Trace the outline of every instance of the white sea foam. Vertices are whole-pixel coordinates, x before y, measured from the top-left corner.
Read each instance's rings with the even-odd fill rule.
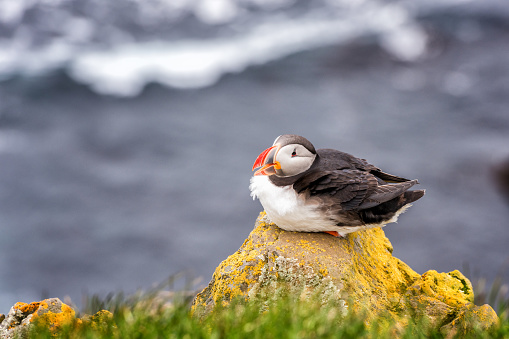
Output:
[[[181,41],[169,43],[155,42],[119,45],[110,50],[91,51],[80,55],[70,65],[70,75],[78,81],[89,84],[93,89],[101,93],[119,95],[137,95],[147,82],[157,82],[177,88],[194,88],[212,85],[224,74],[240,72],[250,65],[262,64],[297,52],[337,41],[346,34],[352,34],[344,24],[335,20],[331,21],[317,20],[301,20],[292,22],[266,24],[259,27],[251,33],[233,38],[222,38],[199,41]]]
[[[266,16],[247,25],[236,26],[239,33],[203,39],[143,40],[138,40],[128,35],[125,39],[113,39],[109,45],[87,43],[97,32],[94,22],[86,18],[70,16],[62,23],[64,35],[53,39],[41,46],[33,47],[31,34],[21,25],[12,40],[0,40],[0,79],[16,74],[31,76],[61,68],[65,69],[75,81],[86,84],[98,93],[121,96],[133,96],[139,94],[147,83],[154,82],[177,88],[198,88],[213,85],[225,74],[240,72],[253,65],[258,65],[302,51],[328,45],[346,42],[366,34],[379,36],[381,45],[396,57],[406,61],[418,59],[426,50],[427,37],[424,31],[414,20],[414,13],[401,4],[374,0],[349,2],[328,0],[328,4],[291,17],[284,12]],[[160,7],[177,13],[192,12],[200,21],[211,25],[224,24],[245,14],[241,2],[234,0],[173,1],[157,0]],[[16,6],[0,0],[0,10],[9,9],[0,18],[4,22],[18,22],[24,10],[43,0],[23,0]],[[258,0],[244,0],[267,11],[292,5],[293,0],[281,0],[274,2]],[[147,8],[146,19],[152,17]]]
[[[383,41],[388,50],[396,56],[408,61],[419,57],[425,51],[426,35],[418,26],[405,19],[395,22],[391,21],[390,17],[378,19],[372,11],[373,16],[368,12],[349,20],[338,20],[338,18],[312,17],[296,20],[284,19],[270,22],[260,25],[248,33],[231,38],[219,38],[200,41],[192,40],[169,42],[128,43],[116,46],[109,50],[98,50],[85,52],[77,56],[70,65],[70,74],[77,81],[88,84],[98,93],[126,96],[137,95],[148,82],[156,82],[178,88],[196,88],[208,86],[217,82],[223,74],[240,72],[252,65],[258,65],[290,55],[297,52],[350,40],[367,32],[374,32],[386,37]]]

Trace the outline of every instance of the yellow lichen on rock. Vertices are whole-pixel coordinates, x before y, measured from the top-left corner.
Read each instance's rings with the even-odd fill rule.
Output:
[[[455,318],[450,322],[441,327],[441,331],[447,338],[462,337],[476,328],[484,331],[488,331],[496,325],[499,320],[497,315],[493,308],[486,304],[481,306],[475,306],[471,304],[466,304],[458,310]]]
[[[113,318],[113,314],[106,310],[102,310],[93,315],[85,315],[81,318],[77,320],[77,327],[85,326],[89,326],[91,328],[96,331],[104,331],[108,330],[108,326],[110,326],[111,321]]]
[[[65,326],[71,325],[75,320],[75,311],[69,306],[63,303],[57,298],[50,299],[46,299],[40,302],[38,309],[34,312],[32,318],[29,320],[32,322],[37,322],[38,325],[46,327],[53,331],[56,331]]]
[[[380,228],[352,233],[345,238],[336,238],[324,233],[287,232],[270,223],[263,211],[258,218],[255,227],[239,250],[230,256],[217,267],[208,286],[196,296],[192,311],[199,316],[206,314],[218,303],[225,305],[235,297],[248,299],[258,297],[272,297],[282,290],[292,293],[299,291],[319,291],[324,296],[338,300],[349,309],[368,312],[368,319],[384,317],[389,321],[404,324],[410,319],[425,317],[432,326],[449,330],[461,328],[465,315],[482,317],[490,327],[496,323],[491,307],[487,306],[478,311],[473,304],[473,295],[471,283],[458,271],[439,273],[432,271],[419,275],[403,262],[392,255],[392,245]],[[454,319],[456,326],[449,325]]]
[[[15,310],[19,310],[22,313],[27,314],[31,314],[35,312],[40,306],[41,303],[40,302],[26,303],[20,302],[18,302],[13,306]]]
[[[424,295],[443,302],[452,307],[461,307],[465,304],[474,302],[474,295],[472,286],[469,280],[456,270],[448,273],[439,273],[433,270],[430,270],[422,275],[421,278],[408,288],[407,294]]]
[[[103,310],[92,316],[86,316],[81,319],[76,318],[74,309],[62,302],[57,298],[50,298],[42,301],[29,303],[18,302],[13,306],[8,314],[0,323],[0,338],[4,339],[9,338],[23,337],[33,326],[38,326],[49,329],[53,334],[57,334],[63,327],[78,325],[89,324],[94,328],[112,317],[111,313]]]
[[[56,331],[64,326],[73,324],[75,317],[75,313],[73,309],[67,305],[63,303],[57,298],[51,298],[39,302],[27,303],[17,302],[11,309],[8,315],[0,324],[0,337],[5,338],[10,338],[26,331],[34,324],[40,325],[48,328],[52,331]]]

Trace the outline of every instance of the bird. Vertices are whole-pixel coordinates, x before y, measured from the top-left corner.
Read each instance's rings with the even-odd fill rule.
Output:
[[[286,134],[277,137],[272,146],[263,151],[255,160],[252,171],[256,171],[251,178],[249,186],[253,200],[258,198],[270,220],[280,228],[287,231],[308,232],[323,232],[342,238],[350,233],[377,227],[383,227],[389,223],[397,221],[399,215],[405,211],[415,201],[424,196],[426,190],[408,190],[419,182],[411,180],[384,172],[379,168],[362,159],[341,151],[332,149],[315,149],[312,143],[304,137],[293,134]]]

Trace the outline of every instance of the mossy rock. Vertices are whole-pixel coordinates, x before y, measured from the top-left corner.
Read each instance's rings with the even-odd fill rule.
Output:
[[[24,337],[32,325],[36,323],[47,327],[52,331],[57,331],[63,326],[69,325],[75,320],[75,311],[70,307],[62,302],[57,298],[50,298],[38,302],[28,303],[18,302],[12,307],[9,313],[0,325],[0,338],[12,338],[18,336]]]
[[[105,319],[111,319],[112,315],[109,311],[102,310],[93,316],[87,316],[80,319],[76,318],[74,309],[62,302],[57,298],[51,298],[36,302],[28,303],[18,302],[12,307],[8,314],[0,323],[0,339],[27,337],[33,326],[40,326],[48,329],[51,333],[56,334],[65,326],[80,325],[89,323],[94,326],[100,326]]]
[[[434,328],[443,328],[445,332],[468,330],[475,323],[482,323],[486,329],[498,323],[497,314],[487,305],[480,307],[474,305],[472,285],[459,271],[440,273],[429,271],[420,276],[403,262],[392,255],[392,246],[381,227],[349,234],[346,238],[336,238],[324,233],[287,232],[272,224],[263,211],[257,220],[255,227],[238,251],[231,255],[217,267],[208,286],[196,296],[193,305],[194,314],[201,317],[211,311],[218,303],[226,305],[234,298],[271,298],[280,293],[320,293],[323,298],[333,298],[350,310],[367,312],[367,321],[385,319],[390,322],[405,326],[409,322],[424,318]],[[471,324],[465,325],[465,320]]]

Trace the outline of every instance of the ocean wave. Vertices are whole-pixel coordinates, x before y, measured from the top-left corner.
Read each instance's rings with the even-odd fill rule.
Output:
[[[390,34],[393,26],[378,22],[378,27],[366,27],[350,22],[335,19],[317,18],[310,18],[302,20],[286,20],[264,24],[247,34],[232,38],[222,38],[199,41],[154,42],[120,45],[108,50],[99,50],[82,53],[69,65],[69,72],[76,81],[88,84],[98,93],[126,96],[137,95],[148,82],[155,82],[178,88],[196,88],[209,86],[217,82],[223,74],[240,72],[250,66],[262,64],[302,51],[355,38],[369,30],[386,30],[387,47],[403,59],[411,59],[419,56],[424,51],[426,35],[416,26],[409,25],[406,31],[398,30],[397,36]],[[401,47],[401,42],[407,46]],[[408,38],[405,34],[413,35]],[[373,21],[368,25],[373,26]],[[407,24],[403,22],[397,25]]]
[[[366,0],[323,0],[312,6],[296,0],[267,1],[263,0],[206,0],[200,1],[182,0],[178,1],[158,0],[146,1],[134,0],[130,3],[136,10],[134,14],[127,8],[113,6],[116,2],[101,2],[90,0],[87,7],[74,0],[55,0],[49,1],[27,0],[12,1],[0,0],[0,80],[16,76],[35,76],[63,68],[76,82],[86,84],[99,94],[122,96],[137,96],[148,83],[154,82],[181,89],[206,87],[215,84],[224,74],[241,72],[250,66],[262,64],[299,52],[333,44],[347,43],[359,37],[370,35],[377,37],[378,43],[395,57],[405,61],[416,61],[426,52],[427,34],[415,18],[422,9],[428,10],[433,7],[451,5],[459,2],[452,0],[433,5],[425,1],[419,7],[415,3]],[[30,22],[29,16],[38,19]]]

